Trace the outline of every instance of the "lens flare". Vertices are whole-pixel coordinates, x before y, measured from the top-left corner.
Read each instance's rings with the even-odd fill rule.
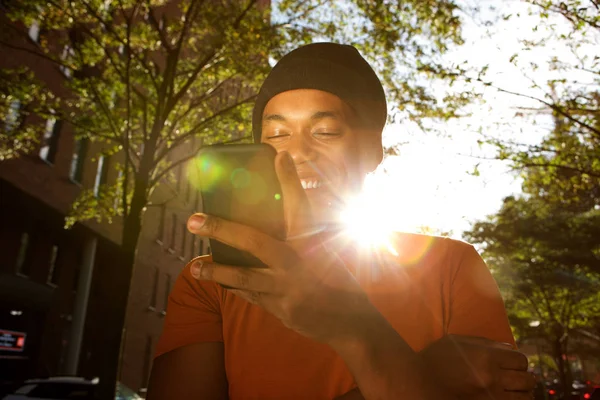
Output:
[[[347,234],[356,240],[361,247],[370,248],[386,247],[393,254],[397,254],[391,243],[391,237],[394,231],[393,227],[390,223],[390,219],[381,214],[381,208],[377,208],[369,201],[368,196],[363,195],[349,201],[346,207],[341,213],[341,220],[345,226]]]
[[[194,189],[199,190],[201,186],[210,189],[220,178],[223,173],[224,168],[207,156],[202,156],[194,159],[188,164],[187,173],[187,178]],[[206,177],[202,180],[200,178],[200,176]]]

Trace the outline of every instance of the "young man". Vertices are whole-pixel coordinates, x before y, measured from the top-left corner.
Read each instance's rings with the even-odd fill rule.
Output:
[[[282,188],[289,240],[282,243],[249,227],[202,214],[193,215],[187,225],[194,234],[214,238],[256,255],[268,268],[243,268],[215,264],[208,258],[198,258],[182,271],[170,296],[163,334],[158,344],[147,399],[399,399],[529,399],[533,381],[527,373],[527,359],[511,348],[515,344],[499,291],[484,262],[470,245],[449,239],[398,233],[392,241],[396,252],[362,252],[334,227],[341,202],[360,188],[366,174],[375,169],[382,159],[381,135],[386,119],[386,103],[381,83],[369,65],[353,47],[328,43],[304,46],[286,55],[274,68],[263,85],[256,102],[253,117],[254,139],[272,145],[278,152],[275,165]]]

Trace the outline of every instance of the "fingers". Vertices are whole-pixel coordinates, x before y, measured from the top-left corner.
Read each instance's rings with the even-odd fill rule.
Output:
[[[201,262],[211,262],[212,260],[212,256],[210,255],[202,255],[193,258],[186,264],[186,268],[190,268],[192,264],[198,261]]]
[[[511,344],[491,340],[486,338],[455,335],[448,335],[448,340],[449,340],[458,345],[470,344],[477,346],[482,346],[486,353],[494,359],[499,368],[509,370],[526,371],[528,367],[528,360],[525,355],[515,350]]]
[[[531,391],[535,388],[536,384],[534,376],[528,372],[524,371],[502,370],[499,379],[499,385],[506,391],[527,392]]]
[[[505,391],[506,392],[501,392],[498,396],[494,397],[494,400],[500,400],[498,399],[507,400],[531,400],[534,398],[532,393],[530,392],[509,392]]]
[[[300,237],[311,229],[312,222],[310,205],[308,199],[299,179],[294,162],[288,152],[281,152],[277,154],[275,161],[275,169],[282,188],[287,235],[288,238]]]
[[[513,350],[505,350],[503,351],[498,351],[496,356],[498,363],[499,368],[507,370],[527,371],[528,367],[528,361],[527,357],[523,354],[517,351]]]
[[[188,221],[188,230],[196,235],[209,237],[241,250],[249,252],[267,265],[274,268],[284,268],[290,263],[296,262],[297,257],[293,250],[287,246],[284,242],[279,241],[253,228],[216,217],[199,213],[191,216]]]
[[[234,289],[239,289],[245,291],[274,294],[277,290],[277,286],[274,277],[274,270],[267,268],[243,268],[219,264],[196,261],[190,265],[190,272],[195,279],[202,280],[208,280],[216,282]]]
[[[482,337],[470,336],[466,336],[451,334],[452,335],[447,335],[448,339],[460,343],[467,343],[477,345],[481,345],[489,347],[506,350],[511,350],[515,348],[509,343],[502,342],[498,342],[493,340]]]

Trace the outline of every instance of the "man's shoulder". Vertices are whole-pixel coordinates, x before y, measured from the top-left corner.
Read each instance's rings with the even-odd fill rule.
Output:
[[[443,258],[447,260],[450,259],[460,258],[465,252],[473,250],[473,246],[465,241],[444,236],[405,232],[394,232],[391,236],[390,243],[392,248],[391,251],[401,257],[404,255],[414,259],[438,259]]]

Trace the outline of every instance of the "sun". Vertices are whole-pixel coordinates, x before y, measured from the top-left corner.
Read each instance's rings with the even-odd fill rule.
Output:
[[[389,242],[390,235],[394,232],[394,227],[390,224],[390,220],[385,218],[385,212],[380,208],[373,207],[374,205],[364,193],[360,193],[362,194],[347,202],[346,208],[340,214],[340,218],[345,228],[346,233],[362,247],[379,247],[385,245]]]
[[[399,215],[398,205],[398,196],[393,193],[390,184],[390,177],[381,168],[367,176],[361,192],[353,198],[347,200],[345,207],[340,213],[340,219],[345,229],[345,233],[362,248],[387,248],[391,253],[395,254],[391,239],[395,232],[411,230],[407,225],[403,225],[398,219]]]
[[[351,199],[347,199],[345,207],[340,213],[340,220],[350,238],[362,248],[386,248],[394,253],[392,242],[394,233],[434,233],[443,229],[444,222],[439,213],[439,193],[432,193],[431,182],[419,181],[415,170],[407,170],[403,164],[399,164],[397,157],[388,157],[380,167],[366,177],[362,190],[358,195]]]

